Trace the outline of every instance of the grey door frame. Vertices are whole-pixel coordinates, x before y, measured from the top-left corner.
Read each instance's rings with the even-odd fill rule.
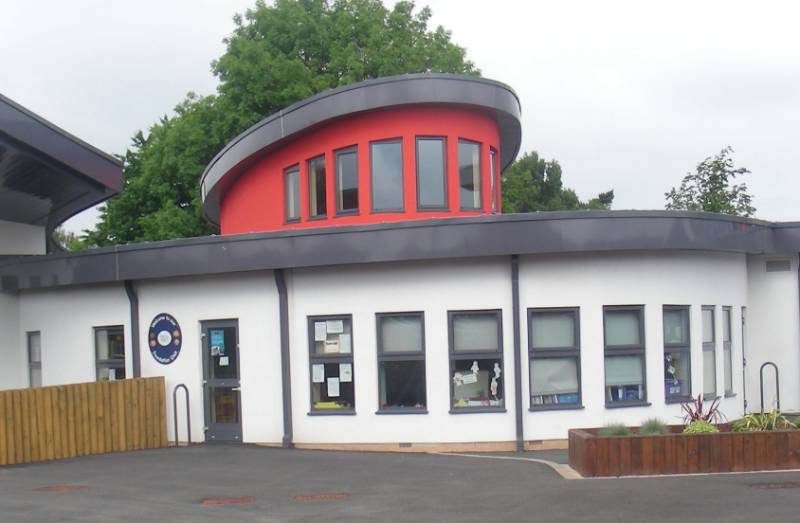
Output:
[[[201,345],[203,373],[204,421],[204,432],[206,442],[242,442],[242,429],[240,381],[240,360],[238,319],[226,319],[224,320],[207,320],[201,321]],[[236,356],[235,360],[236,378],[210,379],[209,374],[210,342],[208,331],[214,328],[231,328],[235,328],[235,344]],[[237,395],[237,413],[238,423],[233,424],[211,423],[211,415],[212,401],[209,390],[213,387],[228,387],[233,388]]]

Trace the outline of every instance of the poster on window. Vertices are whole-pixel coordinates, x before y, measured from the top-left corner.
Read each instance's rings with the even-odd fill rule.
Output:
[[[312,364],[312,383],[325,383],[325,377],[324,364]]]
[[[339,363],[339,378],[341,383],[348,383],[353,381],[352,373],[352,363]]]
[[[339,349],[341,353],[351,353],[351,335],[343,333],[339,335]]]
[[[327,331],[326,322],[314,322],[315,341],[320,341],[324,342],[327,338]]]
[[[328,397],[340,397],[340,382],[339,378],[335,377],[331,377],[327,379],[327,393]]]
[[[327,332],[333,334],[338,334],[344,332],[343,320],[327,320],[326,324]]]
[[[225,341],[224,330],[220,329],[210,329],[210,348],[212,356],[225,356]]]

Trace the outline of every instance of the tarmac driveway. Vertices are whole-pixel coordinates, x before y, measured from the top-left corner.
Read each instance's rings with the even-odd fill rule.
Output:
[[[156,521],[160,522],[237,521],[306,521],[319,523],[372,521],[405,522],[592,521],[678,521],[776,522],[800,520],[800,473],[747,474],[662,478],[565,480],[546,465],[528,461],[440,455],[331,452],[269,449],[250,446],[205,446],[114,454],[32,465],[0,468],[0,522],[27,521]],[[203,505],[206,498],[232,498],[244,504]],[[541,457],[534,453],[526,453],[524,457]]]

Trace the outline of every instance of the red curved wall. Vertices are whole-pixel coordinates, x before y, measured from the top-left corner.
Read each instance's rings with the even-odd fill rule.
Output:
[[[220,207],[220,228],[222,234],[230,234],[334,226],[469,216],[491,213],[490,147],[497,152],[495,157],[497,212],[500,211],[499,152],[499,135],[496,121],[489,115],[470,109],[419,106],[382,110],[350,116],[309,132],[262,158],[241,175],[222,197]],[[402,138],[404,212],[372,213],[369,144],[373,141]],[[446,137],[446,154],[448,211],[417,211],[415,140],[417,136]],[[334,184],[334,151],[354,145],[358,147],[359,214],[337,217]],[[481,143],[481,191],[482,211],[462,211],[459,207],[458,150],[459,138]],[[307,160],[325,154],[327,219],[309,219]],[[299,222],[285,223],[284,170],[298,164],[300,171],[301,218]]]

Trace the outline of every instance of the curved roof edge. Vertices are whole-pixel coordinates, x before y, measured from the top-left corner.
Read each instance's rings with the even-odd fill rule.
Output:
[[[418,73],[377,78],[325,91],[301,101],[265,118],[242,133],[225,146],[211,161],[201,177],[201,193],[205,215],[214,223],[219,222],[220,195],[243,171],[257,157],[308,129],[347,115],[384,108],[421,104],[448,104],[480,107],[494,112],[500,133],[501,164],[503,169],[509,165],[519,152],[521,140],[521,107],[518,97],[511,87],[499,82],[479,77],[434,73]]]
[[[382,224],[191,238],[0,261],[0,290],[5,291],[147,279],[262,270],[374,263],[497,256],[630,251],[711,251],[747,254],[800,253],[800,223],[776,223],[714,214],[659,211],[573,211],[442,219]]]

